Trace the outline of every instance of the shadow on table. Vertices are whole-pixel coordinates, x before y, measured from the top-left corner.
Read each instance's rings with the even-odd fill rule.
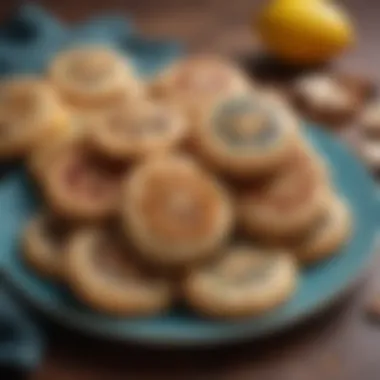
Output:
[[[237,371],[255,367],[270,371],[280,363],[292,361],[295,354],[303,350],[307,344],[318,340],[322,342],[341,326],[344,315],[349,315],[362,287],[360,284],[355,290],[347,295],[326,311],[308,320],[303,324],[271,337],[254,341],[226,346],[212,347],[188,348],[184,349],[159,347],[147,348],[133,344],[117,343],[81,336],[74,332],[70,332],[59,327],[51,324],[49,328],[50,348],[47,362],[52,371],[59,371],[59,368],[73,367],[73,371],[91,371],[95,373],[101,372],[118,374],[122,373],[148,379],[193,379],[214,378],[223,379],[223,374],[232,369]],[[264,376],[269,380],[273,378]],[[319,347],[325,347],[322,343]],[[279,372],[277,367],[277,376]]]
[[[251,54],[243,56],[237,57],[238,61],[242,64],[243,68],[253,77],[258,79],[266,83],[271,83],[280,84],[291,80],[300,75],[326,69],[328,65],[322,65],[306,67],[303,67],[291,65],[281,62],[270,55],[260,54],[254,55]]]

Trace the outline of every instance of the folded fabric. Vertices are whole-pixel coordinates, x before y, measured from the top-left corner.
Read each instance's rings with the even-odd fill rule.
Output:
[[[26,4],[17,10],[11,18],[0,27],[0,75],[16,73],[30,73],[41,72],[47,65],[52,57],[60,50],[69,46],[81,44],[107,44],[119,50],[133,59],[143,75],[149,74],[166,65],[180,53],[180,46],[177,42],[148,39],[136,33],[130,20],[114,13],[108,13],[99,17],[92,18],[81,24],[68,26],[57,20],[39,6],[31,4]]]
[[[82,24],[69,27],[58,21],[43,9],[35,5],[27,4],[18,9],[0,28],[0,76],[23,73],[37,73],[44,70],[52,56],[62,49],[75,44],[108,44],[124,53],[134,62],[138,72],[143,75],[150,75],[164,67],[180,54],[180,47],[177,43],[144,38],[134,31],[132,23],[127,19],[116,14],[109,14],[93,18]],[[29,314],[20,306],[8,290],[8,285],[4,281],[0,266],[0,369],[5,367],[19,371],[23,371],[35,368],[42,358],[44,345],[43,332],[36,325]],[[1,169],[0,175],[5,175]]]
[[[39,363],[42,357],[44,342],[41,333],[34,323],[28,317],[24,309],[13,299],[2,280],[0,290],[0,367],[22,372],[28,370],[35,368]]]

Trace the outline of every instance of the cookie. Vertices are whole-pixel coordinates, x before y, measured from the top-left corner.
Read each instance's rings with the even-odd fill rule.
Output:
[[[67,102],[74,105],[97,108],[115,104],[116,102],[127,101],[132,101],[141,96],[143,92],[142,85],[135,76],[131,66],[124,57],[113,51],[105,47],[97,46],[83,46],[61,52],[52,61],[48,71],[50,80]]]
[[[378,99],[365,106],[359,116],[358,121],[360,131],[364,134],[371,137],[375,137],[380,138],[380,99]]]
[[[92,122],[90,116],[86,115],[87,116],[76,114],[70,114],[68,118],[67,126],[49,137],[49,141],[42,141],[35,145],[26,158],[26,164],[30,174],[39,181],[45,176],[45,171],[47,167],[51,163],[58,151],[62,149],[64,145],[85,143],[87,136],[87,129],[92,126]]]
[[[277,169],[292,153],[299,141],[298,126],[298,120],[291,112],[283,107],[273,107],[274,101],[266,101],[261,97],[255,94],[244,95],[226,98],[215,102],[212,107],[206,109],[198,119],[197,127],[194,132],[194,144],[196,152],[202,157],[205,163],[220,172],[236,178],[253,178],[267,174]]]
[[[167,281],[144,272],[129,258],[130,252],[123,244],[120,238],[115,232],[96,229],[97,228],[80,230],[71,240],[67,251],[66,262],[67,275],[69,286],[73,292],[82,302],[98,311],[121,316],[137,316],[155,314],[166,310],[171,303],[172,297],[171,284]]]
[[[121,184],[126,168],[125,164],[99,156],[79,144],[64,144],[49,154],[49,162],[44,167],[44,172],[41,179],[42,192],[48,205],[54,212],[67,218],[73,219],[94,221],[106,218],[113,215],[116,211],[120,200]]]
[[[270,251],[247,245],[239,245],[226,248],[222,255],[216,260],[201,268],[196,269],[186,277],[183,284],[184,296],[190,306],[195,310],[210,317],[221,318],[234,318],[260,315],[277,307],[289,299],[295,291],[298,278],[298,272],[296,262],[291,254],[283,251]]]
[[[146,261],[161,267],[171,267],[186,266],[208,258],[223,244],[230,234],[233,224],[233,212],[230,200],[224,188],[212,177],[187,158],[173,156],[151,159],[137,167],[130,175],[123,187],[123,197],[122,212],[124,228],[141,255]]]
[[[295,102],[299,109],[315,121],[326,123],[332,125],[339,125],[351,121],[351,120],[369,95],[370,91],[369,86],[362,84],[350,77],[333,73],[318,73],[300,78],[294,83],[292,90]]]
[[[249,185],[238,194],[238,210],[240,222],[246,232],[251,235],[256,236],[277,239],[289,238],[300,233],[305,229],[322,213],[326,195],[330,190],[330,186],[327,168],[316,154],[305,146],[300,145],[298,150],[294,152],[293,157],[283,169],[262,183]]]
[[[326,200],[323,213],[312,223],[307,232],[302,235],[294,249],[295,254],[300,261],[305,264],[310,264],[327,258],[337,253],[348,241],[352,234],[353,226],[353,220],[350,209],[344,200],[340,199],[336,196],[332,196]]]
[[[180,106],[190,116],[199,109],[203,107],[204,103],[220,97],[245,92],[252,88],[245,74],[234,64],[226,60],[215,56],[198,55],[181,60],[153,80],[150,87],[150,92],[154,97],[170,99]]]
[[[8,158],[21,157],[26,155],[37,144],[43,144],[49,141],[49,139],[67,127],[67,115],[56,94],[48,84],[41,80],[35,77],[20,77],[6,80],[1,83],[0,98],[0,157]]]
[[[73,231],[73,227],[65,222],[50,215],[41,214],[32,219],[27,226],[22,238],[23,246],[23,255],[26,262],[36,271],[42,276],[56,280],[61,280],[65,278],[64,263],[65,251],[67,243]]]
[[[369,168],[375,172],[378,172],[380,168],[380,140],[371,141],[370,139],[364,137],[359,143],[358,148],[358,152],[360,157]]]
[[[355,144],[358,150],[359,155],[368,166],[375,171],[380,170],[380,102],[378,100],[372,102],[366,107],[362,111],[358,118],[358,132]]]
[[[166,152],[175,148],[187,138],[187,123],[184,117],[177,111],[168,105],[144,101],[131,108],[125,107],[118,108],[106,113],[99,118],[90,132],[94,148],[109,156],[129,161],[134,161],[152,154]]]

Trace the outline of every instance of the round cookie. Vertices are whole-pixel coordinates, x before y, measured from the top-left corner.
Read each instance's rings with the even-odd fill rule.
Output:
[[[380,136],[380,99],[377,99],[365,107],[359,116],[358,124],[359,124],[360,131],[367,135],[379,138]]]
[[[115,213],[120,200],[121,184],[126,168],[125,164],[99,156],[79,144],[64,144],[49,152],[49,162],[44,166],[44,172],[41,179],[42,190],[48,205],[58,214],[71,219],[80,219],[92,221],[107,218]]]
[[[64,265],[65,249],[70,236],[73,231],[73,227],[69,225],[65,222],[57,219],[49,215],[42,214],[37,216],[29,222],[23,236],[23,255],[26,262],[41,275],[56,280],[61,280],[65,277]]]
[[[181,60],[153,80],[150,90],[154,97],[170,99],[176,103],[192,116],[194,112],[203,107],[205,103],[220,97],[230,95],[236,94],[248,91],[251,87],[248,80],[243,72],[235,65],[227,60],[215,56],[197,55]]]
[[[187,133],[187,124],[183,116],[174,109],[168,105],[144,101],[129,109],[124,107],[117,108],[101,116],[97,121],[97,123],[91,131],[91,138],[95,148],[101,152],[111,157],[133,161],[151,154],[165,152],[174,148],[184,141]]]
[[[186,266],[208,258],[223,244],[228,237],[233,226],[233,213],[229,197],[223,187],[214,179],[188,159],[181,157],[161,157],[149,160],[135,169],[126,181],[123,191],[123,200],[122,211],[124,227],[132,242],[138,249],[141,256],[148,262],[164,267]]]
[[[114,51],[104,47],[90,46],[81,46],[59,53],[53,60],[49,68],[49,76],[52,83],[67,101],[72,104],[87,107],[106,107],[109,105],[113,105],[117,102],[132,101],[141,96],[143,92],[142,87],[134,75],[131,65],[126,62],[126,59]]]
[[[1,83],[0,98],[0,157],[10,158],[23,156],[28,153],[34,146],[48,143],[51,138],[60,133],[67,127],[67,115],[56,94],[48,84],[37,78],[28,76],[5,80]]]
[[[354,88],[348,81],[336,74],[318,73],[308,76],[302,77],[296,81],[292,89],[296,104],[299,108],[315,121],[324,122],[335,125],[349,121],[354,115],[358,109],[362,101],[359,89]]]
[[[66,262],[67,276],[69,285],[74,294],[87,305],[101,312],[123,316],[152,315],[163,311],[168,308],[172,300],[171,286],[168,281],[143,272],[128,256],[130,252],[122,243],[120,237],[109,231],[94,229],[80,230],[72,239],[67,250]]]
[[[378,100],[368,105],[359,116],[358,122],[359,126],[358,143],[357,147],[358,147],[359,154],[366,164],[372,169],[378,171],[380,168],[380,101]]]
[[[324,208],[324,212],[315,220],[306,233],[302,235],[294,249],[296,256],[302,263],[309,264],[322,260],[336,253],[347,242],[351,235],[353,227],[353,221],[351,213],[347,204],[341,199],[331,195],[330,199],[327,199]]]
[[[43,141],[43,143],[36,144],[27,157],[26,162],[29,171],[33,177],[39,181],[44,178],[46,169],[50,164],[59,150],[68,145],[85,143],[88,128],[92,126],[93,122],[91,117],[88,115],[70,114],[66,128],[62,129],[58,134],[58,130],[54,136],[51,136],[48,142]]]
[[[330,191],[328,172],[326,167],[316,154],[305,146],[300,145],[294,153],[292,158],[283,169],[261,184],[248,185],[238,196],[238,209],[241,224],[248,233],[256,236],[277,239],[287,239],[302,232],[322,213],[326,198],[326,194]]]
[[[372,141],[364,137],[359,143],[358,152],[361,158],[369,168],[376,172],[378,172],[380,168],[380,140]]]
[[[197,311],[210,317],[225,318],[232,318],[254,316],[267,312],[275,308],[290,298],[296,288],[298,277],[296,262],[292,256],[285,251],[268,251],[247,245],[227,247],[224,253],[216,260],[201,268],[196,269],[188,275],[183,284],[184,295],[189,305]]]
[[[291,112],[283,107],[275,107],[273,102],[253,94],[225,98],[213,103],[213,106],[204,111],[199,118],[194,135],[194,142],[195,150],[203,159],[205,163],[210,165],[217,170],[230,176],[247,179],[265,175],[275,170],[286,161],[299,143],[298,120]]]

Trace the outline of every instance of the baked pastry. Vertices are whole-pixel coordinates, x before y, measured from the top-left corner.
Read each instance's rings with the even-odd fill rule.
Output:
[[[61,144],[54,152],[50,151],[48,164],[44,165],[44,174],[41,180],[42,190],[48,205],[58,214],[73,219],[80,219],[93,221],[109,217],[115,213],[120,200],[121,182],[126,169],[125,164],[99,156],[88,149],[79,144]]]
[[[359,116],[358,121],[359,128],[358,133],[357,146],[359,154],[366,164],[372,169],[376,171],[380,170],[380,102],[378,100],[369,104],[362,112]]]
[[[66,262],[67,276],[69,285],[74,294],[83,302],[98,311],[122,316],[131,316],[155,314],[166,310],[171,303],[172,297],[171,285],[168,281],[146,273],[136,266],[129,256],[130,250],[124,246],[120,237],[115,232],[93,228],[89,228],[78,231],[71,240],[67,251]]]
[[[210,317],[225,318],[232,318],[254,316],[268,312],[288,300],[296,289],[298,274],[297,266],[293,256],[284,251],[270,251],[247,245],[237,245],[225,249],[225,251],[218,259],[192,271],[185,279],[183,285],[184,295],[189,305],[197,311]]]
[[[91,136],[94,147],[103,153],[109,156],[130,161],[134,161],[152,154],[165,152],[178,146],[187,136],[187,124],[185,118],[172,107],[164,104],[159,104],[148,101],[135,104],[133,108],[123,107],[117,108],[99,117],[91,132]]]
[[[49,76],[52,83],[66,100],[70,104],[97,108],[112,105],[118,102],[132,101],[141,96],[143,92],[142,85],[135,76],[131,65],[119,54],[105,47],[97,46],[81,46],[59,53],[53,60],[49,68]]]
[[[156,159],[151,159],[139,166],[131,173],[124,186],[122,211],[124,227],[132,242],[137,248],[142,258],[149,262],[163,267],[186,266],[208,258],[226,241],[233,225],[233,215],[230,200],[223,187],[214,179],[197,166],[189,159],[181,157],[161,157]]]
[[[48,142],[55,134],[60,133],[67,125],[67,116],[58,98],[50,86],[43,81],[35,77],[22,77],[5,80],[1,83],[0,98],[0,157],[9,158],[24,156],[37,144],[42,144]]]
[[[380,137],[380,100],[378,99],[369,104],[364,108],[359,116],[358,122],[360,129],[364,134],[369,135],[375,137]]]
[[[36,271],[41,275],[56,280],[63,280],[65,276],[64,263],[65,251],[67,243],[73,231],[73,227],[66,222],[53,217],[52,215],[40,214],[31,220],[27,226],[22,239],[23,245],[23,255],[26,262]]]
[[[368,167],[375,172],[378,172],[380,168],[380,141],[372,141],[367,139],[363,139],[363,140],[359,142],[358,151],[359,149],[359,154],[361,158]]]
[[[273,101],[268,101],[255,94],[245,95],[225,98],[216,102],[202,113],[198,120],[197,127],[194,132],[194,142],[195,150],[203,159],[205,163],[210,165],[217,170],[230,176],[242,178],[252,178],[270,173],[277,169],[291,154],[299,143],[298,120],[291,112],[283,107],[273,107]]]
[[[39,181],[45,176],[46,167],[51,163],[58,151],[62,149],[64,145],[81,144],[85,144],[87,139],[88,132],[93,126],[92,118],[88,115],[74,114],[69,114],[66,127],[57,132],[53,135],[50,135],[49,141],[41,141],[33,147],[33,148],[29,153],[26,159],[27,166],[32,176]]]
[[[306,264],[310,264],[326,258],[338,253],[340,248],[346,244],[351,236],[353,227],[353,221],[351,213],[348,206],[344,200],[340,199],[336,196],[331,196],[325,200],[323,212],[311,225],[298,241],[294,249],[295,254],[300,261]]]
[[[292,90],[296,104],[301,111],[315,121],[325,123],[332,125],[339,125],[343,123],[349,122],[359,109],[360,107],[369,96],[371,91],[368,85],[348,76],[331,73],[317,73],[315,74],[302,77],[295,82]]]
[[[303,232],[322,212],[326,199],[326,195],[330,190],[328,172],[325,165],[318,158],[314,152],[309,150],[304,146],[300,146],[286,166],[273,176],[259,185],[249,185],[239,194],[238,207],[241,224],[248,233],[254,236],[267,237],[274,239],[286,239]]]
[[[245,92],[251,89],[250,83],[245,75],[236,65],[224,59],[219,58],[215,56],[197,55],[182,60],[176,63],[152,81],[150,88],[151,94],[155,97],[172,100],[186,112],[191,116],[206,103],[222,96],[232,95]]]

